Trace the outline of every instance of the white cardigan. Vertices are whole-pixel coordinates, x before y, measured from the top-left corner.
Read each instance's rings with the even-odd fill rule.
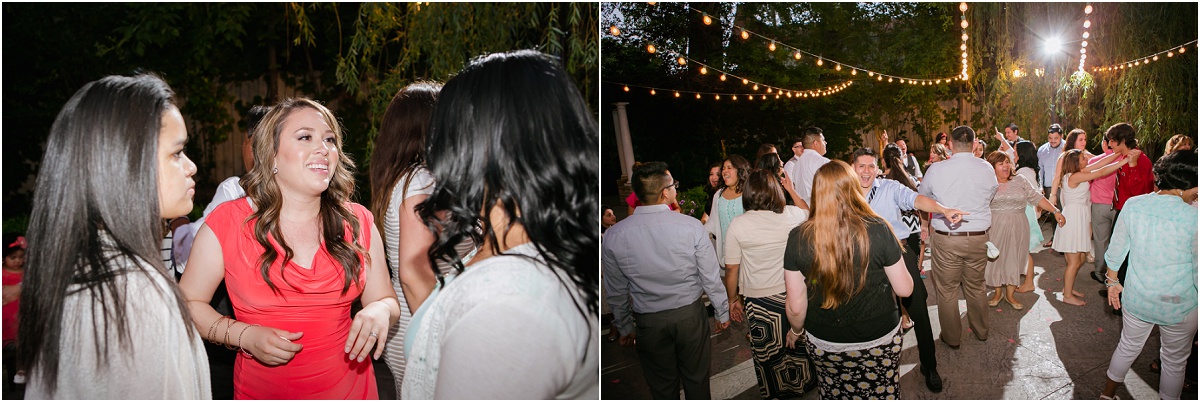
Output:
[[[716,242],[715,247],[717,255],[717,259],[723,272],[725,267],[724,258],[724,233],[721,232],[720,223],[720,213],[716,203],[718,199],[725,189],[715,192],[712,201],[712,206],[708,221],[704,225],[708,232],[716,237]],[[735,200],[741,199],[740,196]]]

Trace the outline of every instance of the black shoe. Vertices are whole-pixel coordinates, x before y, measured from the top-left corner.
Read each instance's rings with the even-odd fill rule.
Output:
[[[1112,312],[1113,315],[1117,315],[1119,316],[1123,315],[1122,310],[1123,309],[1114,309]]]
[[[1108,288],[1106,287],[1099,289],[1098,294],[1103,298],[1107,298],[1108,294]]]
[[[1105,280],[1104,276],[1097,272],[1093,271],[1089,274],[1091,274],[1091,278],[1102,284],[1105,284]],[[1107,293],[1106,290],[1105,293]]]
[[[934,393],[940,393],[943,388],[942,384],[942,380],[936,369],[932,370],[926,370],[922,367],[922,374],[925,378],[927,387]]]

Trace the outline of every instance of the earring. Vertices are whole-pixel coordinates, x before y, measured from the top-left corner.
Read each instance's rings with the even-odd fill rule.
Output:
[[[277,174],[278,170],[277,167],[273,167],[272,172],[272,174]]]

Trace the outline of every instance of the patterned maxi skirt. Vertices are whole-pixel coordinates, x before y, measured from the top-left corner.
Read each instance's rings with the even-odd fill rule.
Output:
[[[817,368],[821,399],[900,399],[899,378],[899,361],[903,336],[899,324],[895,329],[883,337],[873,341],[853,344],[834,343],[815,338],[811,333],[807,333],[809,351]]]
[[[801,398],[805,392],[816,386],[816,374],[803,337],[790,349],[786,347],[786,332],[789,328],[785,307],[785,293],[760,298],[746,298],[746,304],[751,348],[753,353],[755,371],[761,395],[765,399],[790,399]]]

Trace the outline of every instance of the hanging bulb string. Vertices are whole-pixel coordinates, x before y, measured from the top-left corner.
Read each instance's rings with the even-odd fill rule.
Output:
[[[768,42],[770,47],[791,49],[787,53],[804,55],[816,59],[815,63],[819,66],[830,63],[834,66],[835,70],[839,70],[843,67],[849,69],[852,75],[857,75],[858,72],[863,72],[872,77],[881,76],[885,78],[898,80],[902,83],[921,83],[927,82],[931,84],[938,81],[947,83],[962,77],[958,76],[947,78],[918,78],[880,73],[874,70],[864,68],[828,58],[799,48],[770,37],[763,35],[739,25],[731,24],[734,29],[734,35],[740,35],[745,40],[749,40],[749,36],[758,37]],[[707,13],[689,6],[688,9],[707,17]],[[798,56],[798,60],[803,58]]]
[[[789,92],[786,95],[780,92],[770,93],[755,92],[747,93],[700,91],[684,90],[656,87],[604,80],[604,83],[622,87],[625,92],[630,92],[632,87],[651,91],[652,96],[660,93],[664,96],[673,97],[681,97],[686,94],[692,97],[699,95],[701,97],[716,97],[725,96],[737,101],[742,97],[752,100],[757,97],[761,100],[778,99],[813,98],[835,94],[847,88],[853,84],[853,80],[846,81],[839,84],[815,89]]]
[[[1177,46],[1145,56],[1139,57],[1118,63],[1114,63],[1106,66],[1093,67],[1090,71],[1097,72],[1101,72],[1116,71],[1145,65],[1154,61],[1158,61],[1161,56],[1165,55],[1169,58],[1173,58],[1177,55],[1185,54],[1188,47],[1196,44],[1198,40],[1194,39],[1186,43]]]

